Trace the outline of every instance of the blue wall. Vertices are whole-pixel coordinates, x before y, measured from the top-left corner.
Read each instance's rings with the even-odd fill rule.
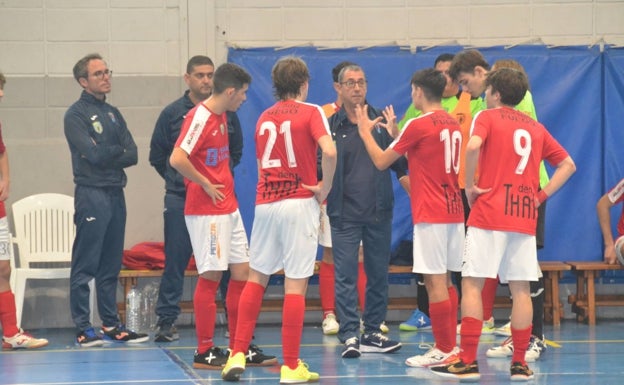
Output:
[[[602,53],[597,47],[572,47],[516,46],[512,47],[492,47],[480,49],[490,63],[502,58],[513,58],[524,66],[529,76],[538,118],[570,153],[577,165],[577,172],[565,186],[548,202],[546,225],[546,246],[540,253],[540,260],[602,260],[602,240],[595,212],[595,204],[603,193],[624,176],[624,155],[621,149],[624,144],[624,49],[605,48]],[[400,47],[381,47],[366,49],[319,49],[311,47],[286,49],[230,49],[228,61],[238,64],[249,71],[253,78],[246,103],[238,110],[245,136],[243,160],[236,170],[236,188],[243,218],[249,234],[252,225],[257,175],[255,157],[254,133],[256,120],[262,111],[274,103],[270,73],[274,62],[282,56],[294,54],[304,59],[310,68],[311,77],[308,101],[322,105],[335,100],[335,92],[332,87],[331,68],[340,61],[349,60],[360,64],[366,72],[369,83],[367,99],[371,105],[380,108],[391,104],[399,116],[410,103],[410,78],[414,71],[431,66],[438,55],[446,52],[455,53],[465,48],[460,46],[447,46],[428,49],[417,49],[415,53]],[[408,197],[395,182],[396,201],[393,237],[393,248],[401,239],[410,239],[412,228]],[[614,224],[619,213],[613,210]]]

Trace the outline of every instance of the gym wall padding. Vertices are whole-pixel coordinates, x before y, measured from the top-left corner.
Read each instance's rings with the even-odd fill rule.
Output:
[[[546,223],[546,246],[539,254],[540,260],[601,260],[603,251],[602,240],[595,212],[595,205],[600,196],[612,185],[624,175],[624,129],[621,125],[624,108],[624,50],[606,46],[602,51],[598,47],[497,46],[479,49],[490,63],[503,58],[515,59],[523,65],[528,73],[538,118],[568,151],[576,163],[578,170],[568,183],[548,201]],[[251,74],[253,80],[239,114],[244,133],[244,153],[241,163],[236,170],[236,189],[246,229],[250,233],[253,217],[257,174],[255,156],[254,134],[256,121],[261,112],[275,102],[271,81],[271,69],[276,60],[285,55],[297,55],[307,62],[311,74],[310,89],[307,101],[321,105],[335,100],[336,95],[332,85],[331,68],[340,61],[349,60],[358,63],[366,72],[368,83],[367,101],[379,109],[392,104],[399,118],[410,103],[410,78],[414,71],[432,66],[436,57],[445,52],[455,53],[465,48],[461,46],[443,46],[411,50],[394,46],[362,49],[319,49],[314,47],[229,49],[228,61],[241,65]],[[410,239],[412,228],[408,197],[395,180],[395,193],[396,201],[393,232],[393,250],[402,239]],[[620,211],[613,210],[614,224]]]

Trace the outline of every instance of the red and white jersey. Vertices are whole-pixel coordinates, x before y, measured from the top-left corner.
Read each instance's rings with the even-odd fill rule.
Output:
[[[1,129],[1,124],[0,127],[0,154],[4,154],[6,150],[6,149],[5,145],[3,141]],[[5,207],[4,202],[0,202],[0,218],[2,218],[6,217],[6,211]]]
[[[213,184],[225,185],[220,191],[225,195],[224,201],[219,201],[215,204],[210,196],[205,192],[201,186],[185,178],[186,190],[185,215],[209,215],[230,214],[238,208],[238,203],[234,191],[234,181],[229,166],[229,147],[227,123],[227,118],[225,113],[218,115],[210,111],[202,102],[188,112],[182,125],[180,135],[175,146],[181,148],[189,155],[189,159],[195,168]]]
[[[616,204],[624,201],[624,179],[621,179],[608,193],[608,197],[612,204]],[[624,205],[622,206],[622,212],[618,221],[617,228],[618,233],[620,236],[624,235]]]
[[[413,223],[464,223],[464,213],[461,194],[458,182],[460,151],[462,140],[461,128],[457,121],[449,114],[442,110],[424,114],[407,122],[405,128],[390,146],[396,153],[407,155],[410,180],[410,195]]]
[[[256,205],[292,198],[311,198],[314,194],[300,185],[317,185],[317,158],[318,140],[325,135],[330,135],[329,126],[321,108],[317,105],[291,100],[278,102],[263,112],[257,123],[255,136],[256,144],[256,152],[259,168],[259,179],[257,187]]]
[[[479,196],[471,209],[467,225],[484,229],[522,233],[535,235],[537,217],[538,213],[534,203],[534,197],[538,194],[539,180],[539,165],[542,160],[546,160],[552,165],[556,165],[568,157],[568,153],[550,134],[542,125],[527,115],[511,108],[502,107],[481,111],[476,115],[471,128],[471,136],[476,135],[483,139],[479,161],[480,174],[477,186],[484,189],[491,188],[492,190]]]

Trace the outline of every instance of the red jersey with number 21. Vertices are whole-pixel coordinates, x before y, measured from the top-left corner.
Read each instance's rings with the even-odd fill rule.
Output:
[[[257,123],[255,136],[256,142],[256,154],[259,166],[259,180],[257,186],[256,204],[268,203],[286,199],[312,197],[314,194],[300,185],[317,185],[317,151],[319,138],[325,135],[330,135],[329,126],[322,109],[317,105],[291,100],[278,102],[263,112]]]
[[[539,164],[543,159],[552,165],[557,165],[569,155],[566,151],[540,123],[523,113],[507,107],[483,110],[476,115],[471,128],[471,136],[476,135],[483,140],[479,161],[480,174],[477,186],[483,189],[491,188],[492,190],[479,196],[471,209],[467,225],[489,230],[516,232],[535,235],[537,215],[534,199],[538,192],[539,182]]]
[[[413,223],[464,223],[464,214],[461,194],[458,182],[458,177],[462,137],[461,128],[457,121],[449,114],[442,110],[427,113],[408,121],[404,129],[390,147],[398,153],[407,155],[410,180],[410,195]]]
[[[186,190],[185,215],[215,215],[230,214],[239,207],[234,192],[234,181],[229,166],[229,146],[226,114],[215,114],[206,107],[203,102],[189,111],[182,125],[180,135],[175,146],[179,147],[189,155],[189,159],[195,168],[213,184],[225,185],[220,190],[225,196],[224,200],[213,203],[212,199],[203,189],[200,185],[185,178]]]

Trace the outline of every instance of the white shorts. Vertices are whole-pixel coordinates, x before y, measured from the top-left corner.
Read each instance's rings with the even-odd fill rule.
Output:
[[[0,260],[10,260],[11,254],[9,247],[10,247],[9,229],[7,216],[0,218]]]
[[[449,271],[461,271],[465,233],[464,223],[440,224],[420,223],[413,226],[413,272],[424,274],[443,274]]]
[[[521,233],[500,231],[486,230],[474,227],[469,227],[467,232],[464,251],[464,258],[462,272],[462,276],[489,278],[494,278],[498,275],[500,282],[505,283],[512,281],[537,281],[540,269],[537,258],[536,243],[535,236]]]
[[[331,229],[329,219],[326,212],[327,208],[327,204],[323,203],[320,208],[320,222],[318,242],[321,246],[331,248],[332,246],[331,233]]]
[[[249,261],[249,251],[246,233],[240,213],[238,208],[234,213],[222,215],[189,215],[184,217],[190,237],[198,273],[201,274],[207,271],[226,271],[229,264],[245,263]]]
[[[296,279],[309,277],[313,275],[318,243],[320,208],[314,197],[304,199],[288,199],[256,206],[250,241],[250,267],[264,274],[269,275],[283,269],[286,277]]]

